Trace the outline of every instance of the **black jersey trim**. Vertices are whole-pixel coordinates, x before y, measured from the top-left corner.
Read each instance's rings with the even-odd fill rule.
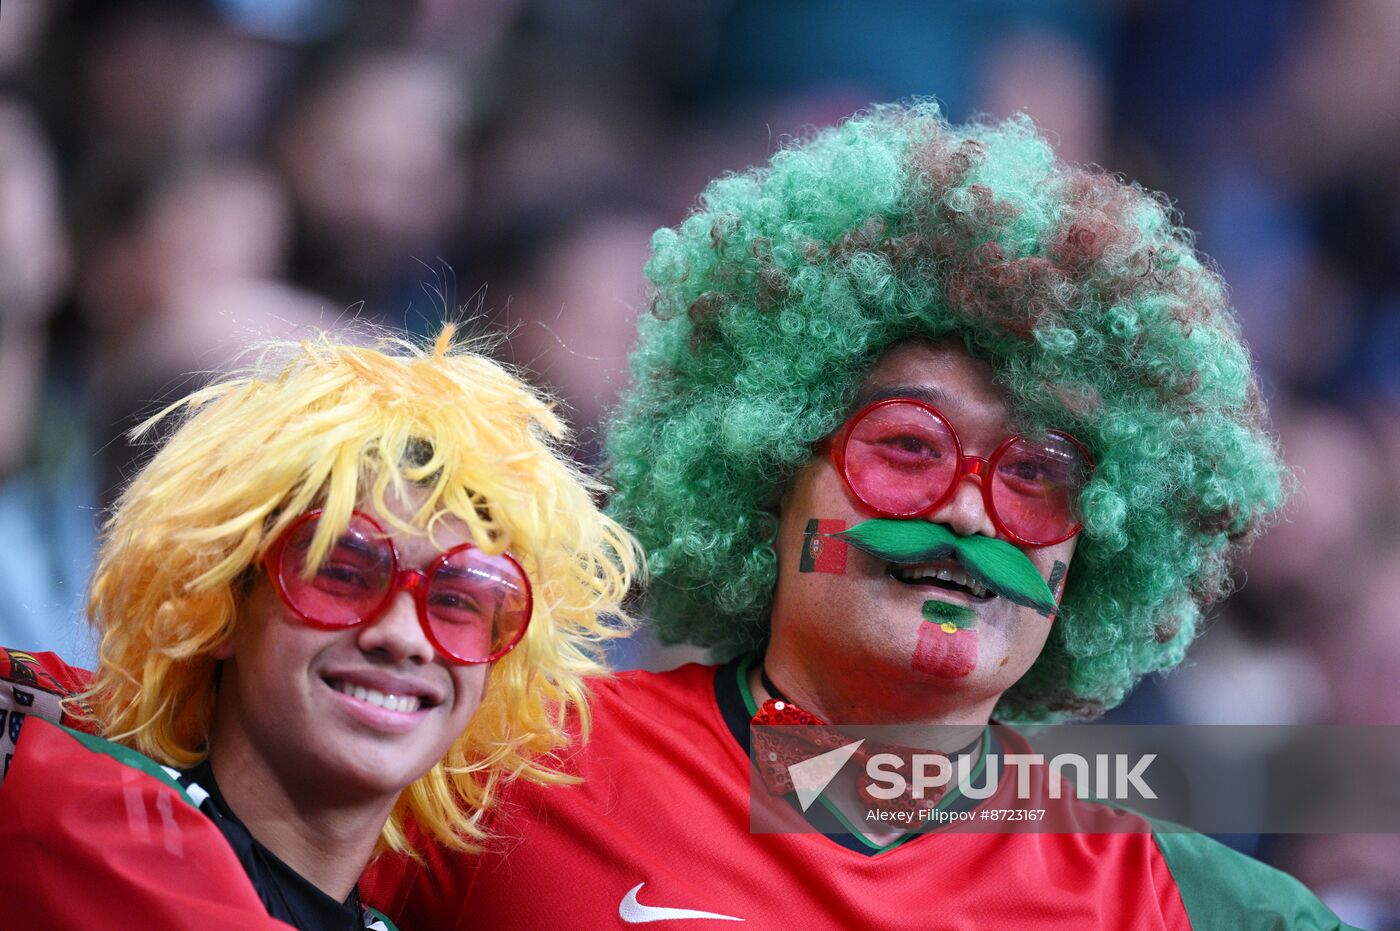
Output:
[[[303,931],[374,929],[379,918],[363,906],[357,883],[344,901],[337,901],[289,865],[258,840],[236,814],[223,795],[214,773],[211,760],[207,758],[192,768],[178,772],[178,781],[185,794],[198,801],[198,807],[215,825],[228,843],[270,916]],[[392,923],[385,918],[384,931],[394,931]]]

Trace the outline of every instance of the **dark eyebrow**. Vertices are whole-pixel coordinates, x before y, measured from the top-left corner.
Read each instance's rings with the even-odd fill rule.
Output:
[[[898,384],[885,386],[860,394],[853,406],[852,413],[883,400],[894,398],[910,398],[938,407],[949,403],[950,395],[940,387],[920,384]]]
[[[475,568],[466,568],[447,565],[438,569],[434,577],[450,581],[465,582],[478,582],[483,581],[496,584],[516,591],[520,588],[512,579]]]
[[[332,548],[343,548],[349,550],[359,557],[370,558],[380,555],[381,549],[372,542],[367,540],[357,534],[351,533],[347,530],[332,542]]]
[[[367,556],[374,555],[377,550],[373,543],[367,541],[358,535],[347,530],[332,540],[330,545],[331,549],[343,548],[351,551],[359,555]],[[309,550],[311,545],[312,537],[308,536],[304,541],[297,541],[295,545],[300,549]]]
[[[883,400],[894,398],[908,398],[924,402],[936,408],[947,415],[947,409],[957,407],[955,396],[938,385],[920,384],[893,384],[864,392],[860,395],[847,415],[849,417],[868,406]],[[1022,432],[1023,428],[1019,415],[1014,410],[1010,415],[1009,434]]]
[[[451,581],[479,581],[488,577],[479,570],[468,568],[463,568],[446,565],[439,567],[433,578]]]

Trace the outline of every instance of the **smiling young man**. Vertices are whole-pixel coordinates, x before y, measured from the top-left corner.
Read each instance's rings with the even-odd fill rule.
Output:
[[[1221,282],[1159,200],[1106,174],[1061,164],[1027,120],[951,127],[930,103],[878,108],[776,153],[769,165],[713,182],[683,225],[656,233],[648,273],[655,290],[633,359],[634,384],[609,432],[614,514],[638,533],[650,559],[649,607],[662,634],[735,657],[720,667],[692,665],[661,675],[634,673],[594,684],[593,738],[568,764],[581,786],[514,793],[497,827],[512,840],[470,858],[431,849],[426,867],[386,860],[372,876],[373,893],[424,927],[607,928],[654,922],[698,928],[735,920],[757,928],[1163,928],[1334,927],[1338,921],[1294,880],[1205,840],[1151,830],[1004,834],[851,827],[857,786],[835,781],[835,807],[798,805],[774,744],[750,765],[751,724],[959,725],[989,735],[988,722],[1090,718],[1118,702],[1141,676],[1179,663],[1206,607],[1225,591],[1230,561],[1282,499],[1285,478]],[[759,798],[782,797],[788,833],[750,832]],[[1110,809],[1068,799],[1059,812],[1084,824]]]
[[[280,928],[319,929],[392,928],[386,917],[361,905],[356,881],[375,850],[407,851],[406,820],[449,849],[469,849],[484,836],[479,823],[505,775],[549,782],[559,777],[539,758],[569,740],[558,716],[582,700],[581,675],[601,670],[596,645],[622,628],[600,620],[600,612],[616,616],[636,563],[631,539],[593,505],[591,488],[551,445],[564,429],[546,403],[497,364],[456,346],[449,326],[431,349],[337,345],[324,338],[269,349],[251,371],[199,391],[141,428],[187,415],[124,493],[109,521],[91,588],[90,618],[101,637],[101,661],[84,695],[94,736],[12,712],[15,753],[0,789],[0,889],[7,927]],[[9,654],[11,683],[26,681],[15,670],[34,658]]]

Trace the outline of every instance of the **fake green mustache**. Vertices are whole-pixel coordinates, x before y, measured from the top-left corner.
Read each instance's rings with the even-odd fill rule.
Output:
[[[1004,541],[980,535],[959,536],[944,526],[920,520],[871,519],[833,535],[848,544],[879,559],[900,564],[915,564],[952,557],[956,557],[969,574],[985,587],[1013,603],[1031,608],[1046,617],[1058,610],[1053,593],[1032,562],[1020,549]]]

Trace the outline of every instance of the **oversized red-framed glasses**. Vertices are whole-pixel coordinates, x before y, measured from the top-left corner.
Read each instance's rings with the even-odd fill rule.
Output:
[[[307,557],[322,513],[318,508],[300,516],[282,535],[267,556],[266,569],[274,587],[290,611],[307,624],[326,629],[344,628],[378,621],[399,591],[411,592],[424,634],[442,656],[459,664],[476,664],[494,661],[512,650],[525,634],[532,611],[532,588],[522,566],[509,554],[490,555],[468,542],[439,553],[424,570],[403,568],[396,545],[373,518],[356,510],[315,571],[306,573]]]
[[[1009,435],[988,458],[966,455],[952,422],[934,406],[916,399],[900,397],[873,402],[855,413],[830,440],[831,459],[853,497],[877,517],[916,518],[934,513],[951,499],[963,478],[978,476],[986,510],[1000,534],[1021,545],[1031,547],[1054,545],[1072,537],[1083,527],[1077,516],[1078,497],[1093,473],[1093,462],[1084,446],[1071,435],[1056,431]]]

